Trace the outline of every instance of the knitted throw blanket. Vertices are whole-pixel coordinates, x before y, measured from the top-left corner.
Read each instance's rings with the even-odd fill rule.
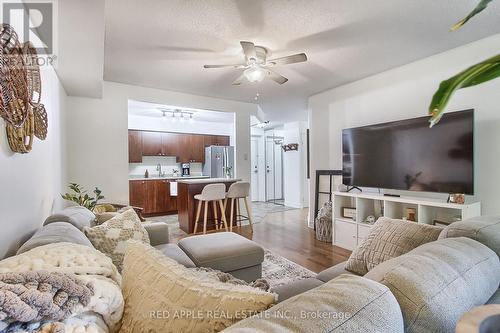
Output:
[[[83,286],[92,285],[93,292],[87,305],[84,305],[84,298],[80,297],[78,302],[68,300],[68,304],[61,302],[65,297],[59,300],[58,295],[51,299],[60,307],[61,313],[65,313],[65,309],[70,308],[63,306],[75,303],[69,318],[60,320],[64,325],[63,330],[67,333],[113,333],[119,329],[124,305],[123,297],[120,289],[121,277],[116,268],[112,263],[110,258],[93,248],[82,245],[67,243],[53,243],[35,248],[27,252],[0,261],[0,273],[16,273],[45,271],[73,276],[84,282]],[[38,330],[43,333],[58,332],[59,321],[41,320],[34,325],[30,323],[12,332],[34,332]],[[0,333],[2,333],[2,327],[0,327]]]
[[[7,331],[24,323],[31,323],[49,321],[59,321],[70,317],[74,308],[79,305],[86,306],[89,304],[91,298],[94,294],[93,284],[89,282],[83,282],[74,275],[55,272],[41,271],[27,271],[25,272],[12,272],[0,274],[0,330],[4,329]],[[59,325],[54,324],[51,331],[55,332],[59,330]],[[9,328],[10,323],[14,326]]]

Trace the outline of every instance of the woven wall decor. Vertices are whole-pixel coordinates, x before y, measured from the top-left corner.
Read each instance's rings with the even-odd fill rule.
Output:
[[[18,45],[19,43],[17,34],[13,28],[10,25],[6,24],[2,24],[2,27],[0,33],[0,40],[2,47],[2,53],[7,54],[11,53]]]
[[[2,25],[2,29],[0,32],[0,39],[2,50],[0,54],[0,95],[1,99],[0,112],[0,116],[9,124],[15,127],[22,127],[27,117],[29,109],[29,100],[26,71],[24,63],[22,50],[16,35],[12,28],[7,25]]]
[[[37,52],[34,46],[29,41],[23,44],[23,49],[24,61],[25,65],[27,81],[29,100],[32,105],[36,105],[40,103],[41,95],[41,82],[40,71],[39,67],[38,62]]]
[[[13,152],[25,154],[31,151],[33,142],[34,134],[34,117],[33,112],[31,107],[29,107],[28,114],[26,120],[22,126],[18,128],[8,124],[6,128],[8,141],[10,147]]]
[[[32,107],[33,111],[34,127],[34,134],[37,138],[41,140],[45,140],[47,136],[48,130],[48,118],[47,113],[43,104],[39,104]]]
[[[6,129],[9,146],[13,152],[25,154],[31,151],[35,136],[41,140],[45,140],[48,132],[48,117],[44,105],[40,103],[41,99],[41,80],[37,54],[36,50],[30,42],[26,42],[21,46],[16,33],[11,26],[2,23],[0,34],[0,43],[2,48],[0,52],[0,115],[6,122]]]

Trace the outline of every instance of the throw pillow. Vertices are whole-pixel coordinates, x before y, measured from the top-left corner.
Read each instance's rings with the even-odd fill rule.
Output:
[[[95,248],[110,257],[117,268],[121,273],[123,259],[125,254],[128,240],[139,240],[145,243],[149,244],[149,237],[139,218],[133,209],[130,209],[118,215],[117,215],[101,225],[90,228],[85,228],[84,232]]]
[[[122,288],[125,304],[121,332],[219,332],[238,321],[256,313],[266,310],[276,302],[276,295],[250,286],[224,283],[215,276],[184,267],[149,245],[130,240],[123,266],[123,281]]]
[[[364,275],[374,267],[383,262],[390,259],[404,254],[421,245],[438,239],[440,233],[442,228],[425,224],[381,217],[373,226],[368,236],[352,253],[345,265],[346,270],[359,275]]]

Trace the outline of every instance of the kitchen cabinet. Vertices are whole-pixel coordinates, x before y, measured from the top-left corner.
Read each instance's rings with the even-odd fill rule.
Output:
[[[129,159],[129,163],[142,163],[142,158],[143,154],[142,147],[142,131],[130,130],[128,132],[128,143]]]
[[[191,142],[190,137],[192,137],[188,134],[179,134],[178,137],[178,153],[177,157],[179,162],[184,163],[190,162],[191,158],[191,146],[190,148]]]
[[[179,134],[175,133],[169,133],[163,132],[165,133],[161,133],[162,155],[167,156],[178,156],[179,150],[179,145],[178,138]]]
[[[222,136],[197,134],[175,133],[165,132],[143,131],[129,130],[129,163],[142,162],[142,156],[176,156],[178,162],[185,163],[194,162],[205,163],[205,147],[213,145],[226,146],[230,145],[230,136]]]
[[[190,140],[191,156],[190,161],[195,162],[204,163],[205,159],[205,156],[204,135],[199,135],[193,134],[195,135],[191,135]]]
[[[205,152],[204,147],[204,135],[188,134],[179,134],[178,147],[179,150],[178,155],[178,161],[182,163],[197,162],[204,163]]]
[[[143,209],[143,214],[148,215],[157,215],[173,213],[177,210],[177,196],[170,196],[170,180],[156,179],[152,179],[150,180],[129,180],[129,197],[130,205],[144,208]]]
[[[158,132],[154,132],[142,131],[142,152],[143,156],[162,156],[162,133]]]
[[[230,137],[228,136],[217,136],[217,145],[222,146],[229,146],[230,144]]]
[[[129,181],[129,199],[130,205],[143,208],[143,213],[146,213],[146,209],[145,205],[146,199],[146,181],[140,180],[132,180],[134,181]]]
[[[213,145],[217,145],[217,136],[213,135],[204,135],[204,147],[212,146]]]

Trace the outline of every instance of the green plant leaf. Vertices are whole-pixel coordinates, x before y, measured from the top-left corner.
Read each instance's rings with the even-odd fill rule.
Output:
[[[465,24],[472,18],[481,12],[485,9],[486,9],[490,2],[494,1],[492,0],[481,0],[477,6],[475,7],[471,13],[451,27],[452,32],[453,31],[457,30],[460,28]]]
[[[480,84],[500,77],[500,55],[498,55],[480,63],[470,67],[449,79],[442,82],[434,95],[429,108],[429,113],[431,116],[430,123],[430,127],[432,127],[439,122],[450,99],[458,89],[465,88]]]

